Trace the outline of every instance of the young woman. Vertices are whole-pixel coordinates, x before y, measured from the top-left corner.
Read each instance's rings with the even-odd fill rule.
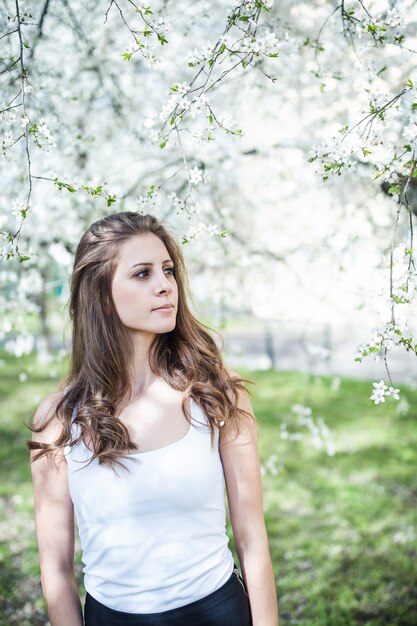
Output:
[[[173,235],[153,216],[121,211],[91,224],[78,243],[71,280],[69,307],[72,324],[71,365],[62,390],[45,397],[34,412],[30,452],[42,586],[52,626],[278,626],[277,597],[263,514],[262,487],[257,438],[257,423],[243,382],[252,382],[223,367],[221,352],[212,337],[190,312],[187,303],[188,286],[182,252]],[[74,573],[74,510],[81,542],[86,600],[82,608]],[[243,576],[239,572],[229,548],[226,527],[224,485],[226,490],[235,545]]]

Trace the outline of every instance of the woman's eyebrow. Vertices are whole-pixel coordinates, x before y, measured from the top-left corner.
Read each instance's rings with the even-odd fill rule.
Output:
[[[129,269],[133,269],[132,268],[140,265],[153,266],[153,263],[151,262],[138,262],[131,266]],[[171,262],[171,259],[167,259],[163,261],[162,262],[162,263]]]

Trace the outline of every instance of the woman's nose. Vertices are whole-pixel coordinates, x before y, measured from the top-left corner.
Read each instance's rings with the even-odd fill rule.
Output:
[[[162,274],[159,279],[157,286],[157,291],[162,291],[160,290],[169,291],[169,293],[172,289],[172,287],[171,283],[168,278],[165,274]]]

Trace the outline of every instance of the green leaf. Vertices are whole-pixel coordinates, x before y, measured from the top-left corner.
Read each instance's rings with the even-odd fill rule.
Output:
[[[167,143],[167,142],[166,138],[160,145],[159,147],[161,148],[161,149],[165,147]]]
[[[277,58],[279,55],[279,53],[270,53],[269,52],[268,57],[274,58]]]
[[[175,86],[170,86],[170,89],[174,92],[178,92],[178,85],[173,85]]]
[[[247,16],[240,16],[238,19],[238,20],[243,22],[247,22],[249,21],[249,17]]]
[[[130,61],[131,58],[133,53],[124,53],[122,56],[123,60],[126,61]]]
[[[211,113],[209,116],[209,122],[212,124],[214,120],[213,116]]]
[[[20,256],[19,259],[19,263],[21,263],[25,261],[30,260],[30,257],[28,256]]]
[[[400,192],[400,185],[398,184],[394,185],[392,185],[388,190],[388,194],[392,195],[393,194],[399,194]]]
[[[417,177],[417,168],[415,168],[412,173],[412,177]]]

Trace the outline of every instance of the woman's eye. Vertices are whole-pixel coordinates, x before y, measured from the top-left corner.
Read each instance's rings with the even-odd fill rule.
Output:
[[[143,278],[145,274],[146,277],[149,273],[149,271],[147,270],[142,270],[133,275],[136,277]],[[172,266],[173,267],[168,267],[164,270],[167,271],[172,275],[174,275],[174,267]]]

